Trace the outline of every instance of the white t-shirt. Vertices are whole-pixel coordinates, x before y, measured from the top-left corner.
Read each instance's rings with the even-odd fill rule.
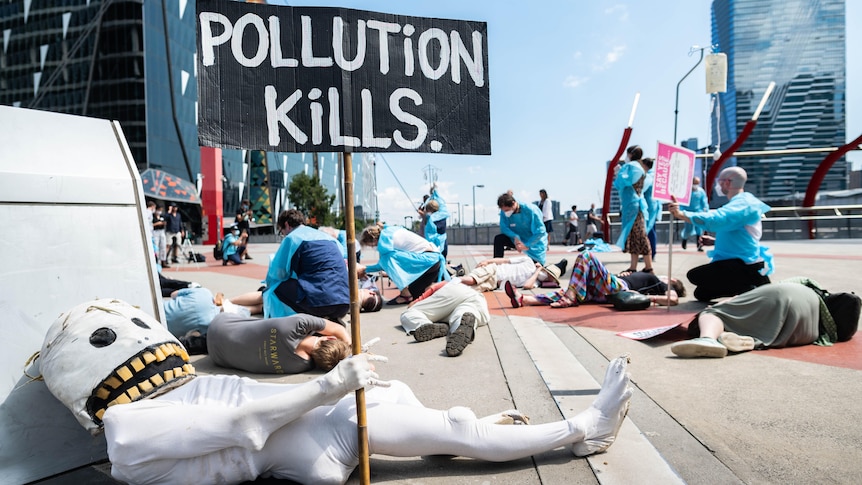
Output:
[[[579,217],[578,216],[576,212],[572,211],[569,217],[569,224],[574,228],[578,228]]]
[[[409,252],[416,252],[437,251],[427,240],[413,232],[403,228],[401,228],[393,233],[393,247],[396,249]]]
[[[530,258],[526,256],[517,256],[509,258],[510,264],[498,264],[496,270],[497,280],[501,288],[505,281],[509,281],[514,285],[519,287],[523,285],[535,271],[535,262]]]
[[[549,221],[553,220],[552,207],[552,203],[549,198],[539,202],[541,207],[543,218],[543,222]]]

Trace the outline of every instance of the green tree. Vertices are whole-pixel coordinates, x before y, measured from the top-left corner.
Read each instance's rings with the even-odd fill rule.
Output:
[[[291,178],[288,188],[288,196],[293,206],[304,213],[309,220],[309,224],[315,226],[332,226],[335,218],[330,209],[335,200],[335,195],[329,195],[326,188],[322,186],[317,175],[309,176],[304,173],[299,173]]]

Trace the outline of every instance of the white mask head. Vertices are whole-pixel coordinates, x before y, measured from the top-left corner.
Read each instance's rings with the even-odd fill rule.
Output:
[[[717,181],[716,181],[713,192],[716,196],[721,197],[725,197],[726,195],[722,189],[719,182]]]
[[[504,210],[503,212],[506,217],[510,217],[514,214],[514,210],[512,209],[508,209],[510,210]]]
[[[47,387],[73,414],[81,425],[95,434],[102,428],[102,417],[106,409],[112,405],[128,403],[165,392],[194,377],[194,370],[189,361],[189,356],[177,339],[163,325],[139,309],[119,300],[101,299],[82,304],[62,314],[49,328],[40,352],[39,367]]]

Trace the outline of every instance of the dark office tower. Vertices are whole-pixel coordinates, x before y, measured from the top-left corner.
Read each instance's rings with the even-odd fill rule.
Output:
[[[23,0],[3,2],[0,6],[0,29],[3,44],[0,53],[0,104],[89,116],[120,121],[138,169],[157,168],[194,182],[199,171],[200,161],[196,124],[195,39],[195,10],[193,1]]]
[[[775,81],[776,87],[759,118],[756,127],[739,151],[827,148],[845,145],[846,110],[845,105],[845,0],[715,0],[712,5],[712,40],[728,58],[727,92],[719,95],[721,116],[712,115],[712,141],[724,151],[735,140],[755,111],[770,82]],[[749,181],[745,188],[762,197],[784,197],[796,193],[803,194],[815,170],[827,153],[813,153],[775,156],[737,157],[736,162],[748,172]],[[832,166],[820,190],[842,190],[847,188],[847,161],[843,158]]]

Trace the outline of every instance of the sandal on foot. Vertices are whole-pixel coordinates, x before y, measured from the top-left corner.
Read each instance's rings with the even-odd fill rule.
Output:
[[[566,308],[576,306],[578,306],[578,302],[576,300],[572,300],[567,297],[562,297],[561,299],[555,302],[550,303],[550,308]]]
[[[513,308],[520,308],[523,304],[523,295],[520,295],[514,288],[510,281],[507,280],[505,283],[504,288],[506,295],[510,298],[510,302]]]
[[[388,306],[393,306],[402,305],[410,303],[414,299],[411,297],[407,297],[400,295],[390,300],[385,304]]]
[[[642,271],[642,272],[647,273],[653,273],[653,268],[651,267],[649,268],[644,268]]]

